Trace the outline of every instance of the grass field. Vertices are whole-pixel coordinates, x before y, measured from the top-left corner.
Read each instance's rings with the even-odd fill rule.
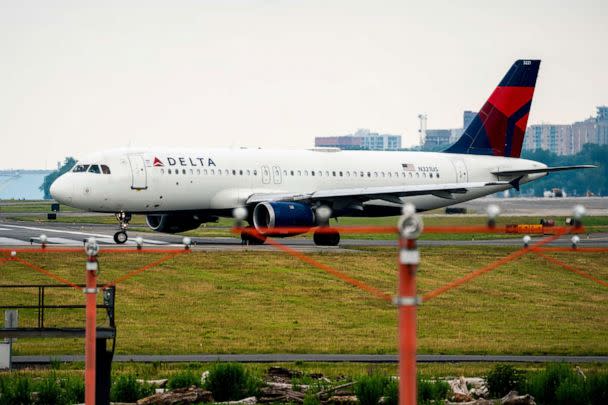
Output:
[[[117,353],[137,354],[236,353],[396,353],[396,311],[393,306],[284,254],[244,250],[236,252],[194,252],[180,256],[117,286]],[[608,289],[557,267],[533,255],[528,255],[424,304],[419,309],[418,335],[419,353],[566,354],[588,355],[608,353]],[[418,279],[420,293],[427,292],[511,252],[509,248],[480,248],[435,247],[422,249],[422,262]],[[396,274],[396,251],[388,247],[351,253],[330,252],[313,254],[315,258],[390,294],[394,294]],[[20,256],[78,283],[83,277],[84,255],[78,254],[24,254]],[[108,281],[159,258],[159,254],[101,254],[101,281]],[[15,344],[15,354],[58,354],[82,352],[82,340],[22,340]],[[608,280],[607,256],[602,253],[550,253],[556,257],[603,280]],[[48,283],[48,279],[15,262],[0,265],[0,278],[3,284]],[[83,325],[83,320],[79,313],[51,310],[46,316],[46,326]],[[36,292],[2,290],[0,304],[36,303]],[[64,289],[47,294],[47,303],[81,303],[82,292]],[[33,325],[37,315],[21,311],[21,326]]]

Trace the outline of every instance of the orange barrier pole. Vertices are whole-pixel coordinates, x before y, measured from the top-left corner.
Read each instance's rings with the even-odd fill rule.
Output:
[[[96,308],[98,263],[96,258],[99,248],[94,239],[87,242],[85,248],[88,256],[86,264],[86,287],[84,290],[86,297],[86,318],[85,341],[85,405],[95,405],[96,387]]]
[[[415,213],[415,207],[410,204],[406,204],[403,209],[403,215],[399,221],[400,237],[398,294],[395,300],[398,307],[399,366],[399,405],[417,405],[416,347],[416,307],[420,301],[416,294],[416,278],[417,267],[420,261],[419,252],[416,245],[416,240],[422,229],[422,221]]]
[[[416,294],[416,282],[415,275],[419,258],[415,239],[404,239],[402,236],[399,265],[399,280],[397,301],[399,316],[398,320],[399,334],[399,374],[400,378],[399,391],[400,405],[415,405],[417,393],[416,378],[416,308],[418,301]]]

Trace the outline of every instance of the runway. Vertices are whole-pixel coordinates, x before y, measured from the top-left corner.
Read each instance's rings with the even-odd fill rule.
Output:
[[[19,215],[23,220],[32,212],[20,214],[0,211],[0,246],[9,247],[23,247],[38,243],[39,235],[46,234],[48,245],[82,246],[84,239],[94,236],[101,246],[116,246],[113,240],[113,235],[117,229],[117,225],[77,224],[54,222],[18,221],[10,219]],[[457,205],[473,215],[485,215],[485,210],[490,203],[500,205],[503,215],[567,216],[571,215],[573,206],[581,204],[586,208],[588,215],[608,215],[608,198],[595,197],[587,198],[514,198],[510,199],[487,197]],[[297,237],[280,239],[281,243],[303,251],[352,251],[351,247],[380,246],[397,246],[397,240],[351,239],[344,235],[339,247],[316,247],[310,238]],[[233,237],[192,237],[193,249],[213,251],[246,249],[263,250],[273,249],[270,245],[243,247],[240,238]],[[418,241],[420,246],[510,246],[517,247],[522,245],[522,238],[439,240],[423,240]],[[135,246],[135,238],[139,236],[144,239],[144,246],[165,247],[182,246],[183,236],[150,232],[142,232],[135,227],[129,229],[129,239],[126,244],[127,248]],[[608,247],[608,232],[581,235],[580,247]],[[550,246],[570,246],[570,236],[564,236],[551,243]],[[78,212],[61,212],[60,216],[95,216],[100,214]],[[7,206],[19,203],[3,202]],[[433,213],[423,214],[433,216],[439,214]],[[540,238],[536,235],[531,243]]]
[[[0,246],[7,247],[21,247],[39,245],[39,235],[46,234],[48,246],[82,246],[85,240],[90,237],[95,237],[101,246],[117,246],[112,239],[117,227],[108,225],[79,225],[60,223],[46,223],[42,224],[34,222],[4,220],[0,220]],[[294,237],[279,240],[286,245],[304,251],[346,251],[353,247],[369,247],[397,246],[397,239],[393,240],[352,239],[343,238],[339,247],[317,247],[310,238]],[[270,245],[254,246],[243,246],[240,238],[222,237],[192,237],[193,249],[210,251],[217,250],[239,250],[243,249],[256,250],[270,250],[275,249]],[[135,238],[139,236],[143,238],[144,246],[159,248],[182,246],[183,236],[148,232],[129,231],[129,239],[125,245],[126,249],[136,247]],[[509,246],[517,247],[522,245],[521,237],[500,239],[442,240],[419,240],[419,246]],[[580,247],[608,247],[608,233],[593,233],[581,235]],[[548,246],[571,246],[570,236],[566,235],[553,242]],[[541,237],[535,236],[532,243]]]
[[[347,362],[370,363],[398,363],[398,355],[394,354],[375,355],[371,354],[205,354],[201,355],[114,355],[113,362],[134,362],[147,363],[160,362],[164,363],[197,362],[211,363],[216,362],[267,363],[294,362],[298,361],[307,362]],[[577,364],[588,363],[608,363],[608,356],[584,356],[534,355],[423,355],[416,355],[417,363],[449,363],[484,362],[532,363],[564,362]],[[53,362],[84,362],[84,355],[60,355],[56,356],[12,356],[13,364],[20,365],[47,364]]]

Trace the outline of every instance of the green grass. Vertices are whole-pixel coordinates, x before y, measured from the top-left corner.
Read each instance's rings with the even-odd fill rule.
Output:
[[[232,353],[396,353],[396,311],[393,306],[284,254],[245,250],[228,252],[195,252],[180,256],[117,286],[117,319],[118,328],[117,353],[139,354]],[[418,349],[420,353],[569,354],[586,355],[607,353],[608,346],[608,295],[605,287],[558,268],[532,254],[421,305],[418,315]],[[427,292],[511,252],[510,248],[454,247],[422,248],[422,262],[418,279],[419,292]],[[386,248],[347,254],[338,252],[316,253],[313,257],[389,294],[394,294],[396,277],[396,251]],[[19,255],[73,281],[83,281],[83,254],[38,254]],[[108,281],[159,258],[157,254],[101,254],[101,282]],[[57,354],[82,352],[82,339],[21,340],[15,344],[16,354]],[[608,281],[607,255],[600,253],[550,253],[555,257]],[[9,262],[0,266],[1,283],[45,283],[50,281],[17,263]],[[47,326],[84,325],[80,311],[49,310],[46,317]],[[0,294],[0,305],[36,302],[36,291],[13,291]],[[67,290],[48,292],[47,303],[82,303],[82,292]],[[21,311],[20,325],[34,324],[36,317],[34,312]]]
[[[0,204],[0,213],[22,213],[51,212],[51,206],[52,202],[35,201],[29,202],[23,202],[1,201]],[[78,209],[74,208],[61,204],[60,207],[60,212],[76,212],[83,211]]]

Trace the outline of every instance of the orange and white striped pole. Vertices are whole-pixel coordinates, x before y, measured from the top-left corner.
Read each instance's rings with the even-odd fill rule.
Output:
[[[95,405],[96,393],[96,315],[97,281],[98,267],[97,256],[99,250],[99,246],[94,238],[89,238],[85,245],[85,252],[87,253],[86,272],[86,286],[84,290],[86,298],[86,316],[85,339],[85,405]]]
[[[399,221],[400,242],[398,294],[395,301],[398,307],[399,366],[399,405],[417,405],[416,348],[416,306],[421,302],[416,293],[416,273],[420,258],[416,241],[422,230],[423,225],[420,217],[416,215],[415,207],[410,203],[403,206],[403,215]]]

